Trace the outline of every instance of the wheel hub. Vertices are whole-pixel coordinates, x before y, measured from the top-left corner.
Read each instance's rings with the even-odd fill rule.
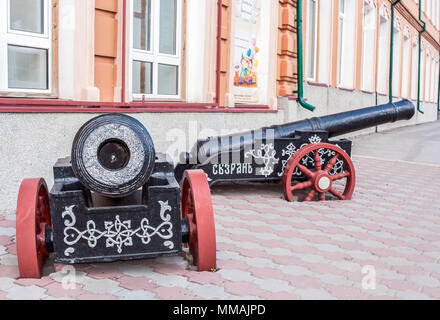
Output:
[[[325,192],[329,190],[332,186],[332,181],[329,175],[325,172],[320,172],[322,173],[318,173],[315,179],[315,187],[317,191],[321,192]]]

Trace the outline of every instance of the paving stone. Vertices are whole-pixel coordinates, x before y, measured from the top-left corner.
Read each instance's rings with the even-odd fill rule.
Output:
[[[120,287],[131,290],[135,290],[140,291],[144,290],[150,291],[156,287],[158,286],[153,282],[153,280],[152,279],[135,277],[127,276],[123,276],[119,278],[118,278],[117,282],[118,282]]]
[[[9,254],[5,254],[0,256],[0,264],[6,266],[17,266],[18,268],[18,263],[17,256]]]
[[[127,265],[122,269],[122,273],[133,277],[149,277],[153,272],[153,270],[151,268],[139,265]]]
[[[94,294],[112,294],[122,289],[119,287],[119,283],[115,281],[107,279],[101,279],[99,280],[87,277],[85,277],[81,284],[84,290]]]
[[[26,287],[14,285],[14,286],[8,289],[7,292],[7,298],[15,300],[38,300],[48,296],[45,294],[46,290],[40,287],[36,286],[30,286]]]
[[[411,300],[432,300],[432,298],[430,296],[426,294],[421,292],[417,292],[409,290],[404,290],[406,291],[397,291],[396,293],[396,297],[400,299]]]
[[[252,273],[240,270],[227,270],[223,269],[221,270],[216,273],[226,280],[233,281],[246,281],[251,282],[255,280],[255,278],[250,274]]]
[[[189,283],[186,277],[179,276],[173,275],[164,275],[156,273],[152,273],[149,277],[157,286],[168,287],[178,287],[185,288]]]
[[[344,276],[332,274],[326,274],[322,275],[318,275],[317,277],[324,285],[328,284],[336,286],[344,286],[349,287],[353,285],[353,281],[350,280],[344,277]]]
[[[224,288],[219,286],[213,285],[201,285],[193,283],[191,283],[185,288],[189,290],[199,298],[204,299],[228,299],[229,295],[225,290]]]
[[[73,283],[71,287],[63,287],[61,283],[55,282],[49,284],[44,287],[47,291],[46,292],[47,295],[51,297],[67,297],[75,299],[80,295],[83,295],[87,293],[87,291],[84,291],[79,284],[74,284]]]
[[[334,300],[337,298],[333,296],[329,293],[329,292],[323,289],[318,289],[311,288],[313,289],[298,289],[294,292],[303,300]]]
[[[117,300],[118,297],[115,296],[110,294],[97,294],[85,293],[87,294],[80,295],[76,298],[79,300]]]
[[[10,237],[15,236],[15,228],[10,228],[10,227],[8,228],[0,227],[0,236],[8,236]]]
[[[440,280],[437,279],[429,276],[419,275],[410,275],[412,276],[408,276],[407,279],[413,282],[422,286],[427,287],[440,288]]]
[[[122,300],[153,300],[156,298],[156,294],[148,291],[142,290],[131,290],[123,289],[114,293],[115,296]]]
[[[277,293],[284,292],[293,293],[296,289],[290,285],[289,282],[281,280],[271,279],[257,279],[253,282],[262,288],[263,290],[272,292]]]
[[[55,301],[62,300],[75,300],[74,298],[70,297],[57,297],[47,296],[41,299],[44,300],[57,300]]]
[[[54,282],[54,280],[49,277],[48,277],[45,276],[40,279],[19,279],[14,282],[15,284],[23,286],[29,286],[36,285],[34,286],[44,287]]]
[[[15,280],[10,278],[4,277],[0,277],[0,290],[5,291],[6,291],[14,286],[14,282]]]

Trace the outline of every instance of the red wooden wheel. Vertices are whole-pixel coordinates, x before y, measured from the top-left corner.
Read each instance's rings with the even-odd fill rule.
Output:
[[[16,224],[16,238],[18,265],[21,278],[41,278],[41,274],[43,266],[48,254],[45,247],[45,231],[46,225],[51,226],[50,210],[48,188],[43,178],[38,179],[26,179],[22,181],[19,191],[17,203]]]
[[[283,191],[285,199],[289,201],[295,201],[294,192],[296,191],[309,189],[304,201],[310,201],[314,199],[315,195],[318,195],[319,200],[325,200],[325,196],[327,192],[342,200],[347,200],[351,199],[355,185],[355,171],[353,163],[347,153],[339,147],[328,143],[319,143],[305,146],[293,155],[286,166],[283,176]],[[321,158],[320,150],[323,150],[331,154],[331,158],[323,169]],[[295,173],[299,173],[306,177],[306,181],[292,184]],[[345,178],[345,187],[342,193],[335,188],[334,183],[340,180],[342,183]],[[314,169],[310,169],[306,167],[307,160],[313,160]],[[338,162],[340,171],[337,174],[334,169]]]
[[[189,170],[184,173],[182,184],[182,218],[188,220],[190,236],[188,245],[193,258],[193,263],[198,267],[198,271],[210,271],[216,268],[216,242],[214,217],[210,190],[206,175],[203,170]]]

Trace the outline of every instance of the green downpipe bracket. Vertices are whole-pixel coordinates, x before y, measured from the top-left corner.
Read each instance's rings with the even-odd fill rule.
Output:
[[[297,58],[298,80],[298,100],[301,106],[306,109],[313,112],[316,108],[310,104],[307,103],[304,99],[303,76],[303,50],[302,27],[302,0],[297,0],[297,20],[296,18],[297,26]]]
[[[389,81],[389,103],[393,103],[393,70],[394,56],[393,58],[394,52],[394,14],[395,6],[403,0],[396,0],[392,3],[391,16],[391,31],[390,52],[390,60]]]
[[[423,27],[421,31],[419,31],[419,40],[418,38],[419,46],[418,65],[418,82],[417,111],[423,114],[424,114],[420,107],[420,94],[421,70],[421,45],[422,35],[426,30],[426,23],[421,19],[422,13],[422,1],[424,0],[420,0],[419,3],[419,20],[423,25]]]

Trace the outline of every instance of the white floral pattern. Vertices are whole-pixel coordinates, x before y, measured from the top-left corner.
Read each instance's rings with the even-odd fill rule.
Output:
[[[251,156],[255,159],[263,160],[264,164],[264,168],[258,168],[257,175],[262,175],[266,177],[270,176],[274,171],[274,165],[279,163],[279,158],[275,158],[276,154],[276,150],[274,150],[273,144],[262,144],[261,149],[257,150],[254,149],[246,152],[245,157],[247,158]]]
[[[294,154],[299,150],[309,144],[305,143],[298,149],[296,147],[292,142],[286,148],[282,150],[282,156],[288,155],[288,158],[286,160],[282,160],[282,167],[278,175],[279,177],[283,176],[286,167],[289,161]],[[325,161],[325,157],[329,158],[334,156],[335,152],[331,150],[322,148],[318,150],[320,156],[321,166]],[[310,153],[301,159],[302,165],[310,167],[314,167],[315,163],[314,158],[314,153]],[[329,175],[333,175],[344,172],[344,161],[339,158]],[[322,141],[321,137],[315,134],[308,139],[310,144],[316,144],[321,143]],[[302,172],[296,167],[293,175],[297,176],[301,176]],[[340,146],[336,144],[336,146]]]
[[[72,246],[76,244],[81,240],[86,240],[89,247],[94,249],[101,238],[105,239],[106,248],[116,247],[119,254],[123,252],[123,247],[129,247],[133,245],[133,237],[135,236],[141,239],[142,243],[146,245],[150,243],[152,238],[156,235],[165,240],[164,245],[170,249],[174,249],[174,243],[170,240],[173,236],[171,216],[168,212],[172,209],[167,202],[158,201],[161,207],[160,214],[163,223],[156,227],[151,226],[147,218],[142,219],[138,228],[133,229],[131,220],[127,220],[121,221],[119,214],[114,221],[105,221],[103,232],[96,227],[96,223],[92,220],[87,221],[87,229],[81,231],[75,227],[76,219],[74,212],[75,204],[69,207],[65,207],[65,211],[61,214],[64,221],[64,243],[69,246],[64,252],[65,256],[70,256],[76,251]]]

